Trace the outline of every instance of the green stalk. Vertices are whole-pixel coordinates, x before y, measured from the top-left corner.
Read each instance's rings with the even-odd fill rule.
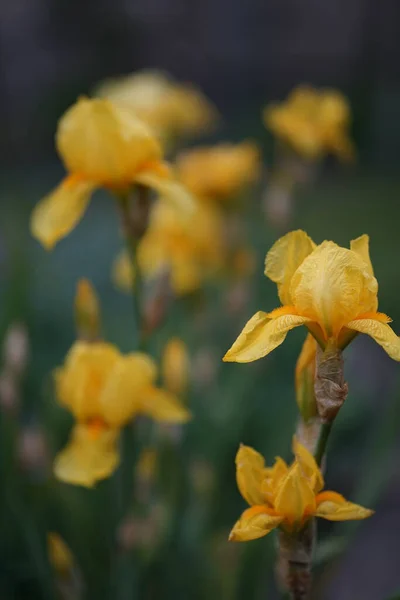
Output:
[[[314,456],[318,466],[320,466],[324,455],[326,451],[327,444],[332,427],[333,422],[328,422],[326,423],[322,423],[320,431]]]
[[[145,190],[137,189],[137,198],[132,198],[129,192],[118,198],[119,202],[126,247],[133,273],[132,284],[132,304],[135,330],[134,347],[135,351],[143,351],[145,347],[145,340],[143,326],[143,280],[137,258],[138,245],[147,225],[146,203],[148,199]],[[121,463],[116,475],[117,493],[116,527],[121,526],[125,517],[129,514],[129,508],[133,500],[133,466],[135,458],[135,448],[132,426],[130,422],[121,433],[120,445]],[[134,562],[134,551],[115,547],[113,551],[118,552],[114,560],[113,577],[111,589],[111,598],[121,600],[130,600],[138,595],[138,574]],[[137,203],[132,206],[132,201]]]
[[[137,251],[139,242],[139,238],[134,235],[129,226],[130,220],[130,197],[127,195],[120,199],[121,210],[124,227],[125,242],[128,255],[131,265],[133,275],[132,282],[132,303],[135,328],[135,342],[134,346],[137,351],[143,350],[144,343],[144,339],[142,327],[143,323],[143,309],[142,302],[143,280],[137,257]]]

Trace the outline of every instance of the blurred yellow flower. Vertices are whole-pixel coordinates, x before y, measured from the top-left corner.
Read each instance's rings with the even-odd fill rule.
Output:
[[[164,73],[157,71],[147,70],[126,76],[104,81],[95,91],[96,95],[131,108],[143,121],[147,123],[162,140],[168,141],[172,138],[195,136],[207,132],[214,126],[218,118],[216,109],[203,94],[202,92],[190,84],[182,84],[175,81]]]
[[[300,531],[310,518],[319,517],[333,521],[360,520],[373,515],[372,511],[347,501],[342,495],[332,491],[321,491],[324,486],[323,476],[310,452],[294,439],[295,460],[289,467],[281,458],[277,458],[273,467],[266,467],[264,459],[260,454],[250,447],[241,445],[236,457],[236,475],[239,491],[251,508],[245,510],[232,529],[229,539],[233,541],[248,541],[265,536],[274,528],[279,527],[290,534]]]
[[[78,281],[75,298],[75,318],[77,331],[79,339],[85,339],[89,341],[93,341],[99,337],[101,324],[100,309],[100,304],[95,290],[90,281],[86,278],[82,278]]]
[[[282,306],[268,313],[258,311],[248,322],[238,338],[224,357],[224,361],[250,362],[265,356],[282,343],[291,329],[304,324],[323,348],[329,343],[340,349],[344,348],[358,332],[369,335],[395,360],[400,361],[400,339],[389,326],[390,318],[378,311],[378,283],[374,276],[369,254],[369,239],[366,234],[350,242],[350,249],[343,248],[328,240],[317,246],[304,231],[299,230],[288,233],[276,242],[266,256],[265,273],[271,280],[277,283],[278,293]]]
[[[47,538],[47,542],[49,561],[54,570],[62,577],[68,575],[74,565],[74,559],[71,551],[60,535],[56,532],[49,532]]]
[[[189,413],[172,394],[154,385],[157,373],[154,361],[147,354],[137,353],[122,355],[116,347],[111,344],[103,342],[90,343],[79,341],[73,345],[68,354],[64,365],[56,370],[55,377],[57,400],[71,411],[76,421],[69,443],[56,457],[54,468],[56,478],[69,483],[91,487],[99,480],[108,477],[119,464],[118,438],[120,429],[138,414],[144,414],[156,420],[181,423],[189,419]]]
[[[317,90],[310,87],[300,86],[292,91],[287,100],[278,105],[272,104],[266,107],[263,114],[265,125],[275,135],[294,149],[299,154],[309,159],[314,160],[329,152],[337,155],[340,159],[347,161],[354,158],[355,152],[353,144],[348,134],[350,119],[350,109],[347,99],[339,92],[335,90]]]
[[[296,400],[303,420],[307,422],[313,417],[317,415],[317,407],[315,398],[314,385],[316,366],[316,359],[317,343],[314,337],[309,333],[306,338],[296,364],[295,375]]]
[[[136,183],[153,189],[172,202],[184,207],[193,205],[191,197],[174,179],[166,163],[162,162],[162,150],[152,131],[128,108],[115,105],[108,100],[81,98],[63,115],[59,122],[56,137],[56,145],[68,173],[66,177],[56,189],[38,203],[33,212],[31,220],[31,229],[33,234],[47,249],[51,249],[59,240],[67,235],[78,223],[87,207],[91,196],[96,188],[105,188],[116,194],[126,193]]]
[[[223,143],[215,146],[195,148],[187,151],[178,156],[176,162],[180,180],[190,191],[198,197],[223,200],[228,199],[237,194],[245,187],[255,182],[261,176],[261,166],[259,150],[255,144],[250,142],[236,144]]]
[[[164,203],[158,203],[152,210],[149,227],[138,248],[138,263],[143,274],[148,278],[154,277],[166,269],[170,271],[170,280],[173,291],[178,295],[186,294],[197,290],[202,284],[204,280],[218,272],[224,262],[224,248],[222,222],[220,213],[211,205],[198,205],[189,217],[181,213],[173,207]],[[113,268],[113,279],[118,288],[130,292],[133,274],[131,266],[127,255],[124,251],[117,258]]]
[[[169,340],[164,349],[162,359],[162,368],[161,366],[163,384],[167,390],[178,395],[182,395],[186,393],[189,381],[190,367],[190,361],[186,344],[180,339],[175,337]]]

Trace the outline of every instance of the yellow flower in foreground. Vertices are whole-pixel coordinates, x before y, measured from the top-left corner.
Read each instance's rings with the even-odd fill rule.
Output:
[[[276,282],[282,306],[268,313],[259,311],[250,320],[224,358],[225,361],[250,362],[265,356],[282,343],[291,329],[304,324],[323,348],[329,343],[342,350],[358,332],[371,336],[395,360],[400,361],[400,339],[388,324],[392,320],[384,314],[378,312],[378,283],[374,276],[369,254],[369,239],[366,234],[350,242],[350,249],[343,248],[328,240],[317,246],[304,231],[299,230],[288,233],[276,242],[266,256],[265,273],[272,281]]]
[[[373,511],[347,501],[342,495],[332,491],[322,491],[324,484],[323,476],[310,452],[294,439],[295,460],[289,467],[282,458],[277,458],[273,467],[266,467],[264,459],[260,454],[250,447],[241,445],[236,456],[236,475],[239,491],[251,508],[245,510],[233,528],[229,537],[230,541],[248,541],[265,536],[274,528],[279,527],[290,534],[301,530],[310,518],[319,517],[334,521],[359,520],[372,516]]]
[[[185,207],[191,206],[192,202],[191,197],[174,179],[166,163],[162,162],[162,153],[161,148],[153,133],[142,121],[137,118],[131,109],[113,104],[109,100],[80,98],[60,119],[56,136],[56,145],[68,173],[66,177],[56,189],[38,203],[32,214],[31,227],[33,235],[49,250],[60,240],[67,235],[78,223],[87,207],[91,196],[96,188],[105,188],[116,195],[126,192],[134,185],[139,184],[151,188],[176,204]]]
[[[244,142],[239,144],[229,144],[225,143],[210,147],[201,147],[186,151],[177,157],[177,167],[181,181],[192,193],[200,197],[222,199],[228,199],[238,193],[246,186],[254,182],[260,177],[261,171],[260,155],[256,145],[250,142]]]
[[[277,105],[271,104],[264,109],[264,120],[266,127],[272,131],[276,136],[291,146],[295,151],[309,159],[315,159],[328,152],[336,154],[343,160],[351,160],[354,156],[355,151],[351,140],[348,135],[348,130],[350,119],[350,109],[347,100],[340,92],[333,90],[316,90],[312,88],[301,86],[292,91],[287,100]]]
[[[160,138],[167,141],[171,138],[191,136],[208,131],[217,122],[217,111],[200,90],[189,84],[179,84],[162,72],[148,70],[122,77],[105,81],[96,89],[96,95],[107,98],[116,103],[124,105],[134,110],[137,115],[151,127]]]
[[[103,342],[89,343],[79,341],[74,344],[67,355],[64,366],[56,370],[55,376],[56,390],[58,401],[71,411],[76,421],[69,443],[56,457],[54,468],[56,478],[69,483],[91,487],[98,481],[109,476],[119,464],[118,440],[120,429],[140,413],[161,421],[182,423],[188,420],[189,414],[174,395],[155,386],[156,366],[152,359],[145,354],[139,353],[121,354],[117,348],[111,344]]]
[[[178,338],[171,338],[166,345],[163,352],[162,361],[162,377],[165,388],[176,394],[180,395],[185,393],[187,389],[190,371],[190,361],[187,348],[184,342]]]
[[[151,278],[166,270],[170,271],[170,280],[173,291],[178,295],[186,294],[197,290],[207,278],[212,277],[222,266],[225,254],[223,242],[222,223],[220,213],[209,205],[198,205],[190,216],[184,215],[174,208],[163,203],[159,203],[153,209],[148,230],[138,246],[138,261],[142,272],[147,278]],[[127,255],[124,251],[116,260],[113,270],[113,279],[117,287],[125,291],[130,291],[133,274]]]

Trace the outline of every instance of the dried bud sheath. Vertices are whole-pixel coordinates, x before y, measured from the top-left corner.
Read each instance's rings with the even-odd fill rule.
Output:
[[[279,534],[279,555],[278,564],[279,578],[283,587],[290,593],[291,600],[307,600],[310,594],[312,579],[311,571],[313,550],[315,539],[315,520],[310,520],[300,532],[293,535],[280,531]]]
[[[345,400],[347,396],[348,390],[347,384],[344,380],[343,359],[341,350],[333,346],[328,343],[325,351],[318,347],[317,352],[316,366],[315,385],[314,389],[318,413],[323,424],[332,423]]]

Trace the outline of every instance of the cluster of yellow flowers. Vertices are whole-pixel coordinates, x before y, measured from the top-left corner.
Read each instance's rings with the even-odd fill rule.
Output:
[[[317,349],[323,352],[341,352],[359,332],[369,335],[395,360],[400,361],[400,339],[388,324],[391,319],[378,311],[378,286],[369,255],[369,237],[365,235],[351,241],[349,250],[328,240],[317,246],[303,230],[288,233],[277,241],[266,255],[265,274],[276,284],[282,306],[268,313],[259,311],[252,317],[225,356],[224,361],[250,362],[264,357],[283,342],[289,330],[304,324],[309,331],[296,367],[297,400],[302,418],[305,423],[322,412],[316,401],[314,389]],[[254,450],[245,446],[240,447],[236,460],[238,487],[243,497],[251,506],[242,516],[233,528],[230,539],[236,541],[245,541],[261,537],[277,527],[290,534],[300,531],[313,516],[334,520],[363,519],[371,515],[372,511],[348,502],[337,492],[322,491],[324,484],[323,476],[312,454],[295,438],[294,443],[295,462],[289,467],[279,457],[272,468],[266,468],[263,458]],[[324,401],[330,402],[329,387],[322,388],[327,397]]]
[[[113,279],[120,288],[137,292],[141,277],[156,278],[166,271],[175,295],[187,294],[199,288],[205,280],[223,268],[230,253],[242,265],[243,252],[229,253],[224,229],[230,203],[261,177],[260,153],[253,142],[194,148],[178,154],[174,170],[163,158],[166,149],[181,138],[200,133],[216,124],[216,110],[197,89],[177,83],[163,74],[149,71],[100,85],[94,99],[80,98],[60,119],[55,142],[68,174],[59,186],[36,206],[32,216],[32,234],[49,250],[72,230],[81,218],[95,189],[102,188],[111,193],[124,211],[123,224],[128,250],[121,253],[114,264]],[[319,409],[314,390],[319,352],[340,353],[358,333],[366,333],[376,340],[393,359],[400,361],[400,340],[389,326],[390,318],[378,311],[377,285],[369,255],[369,238],[365,235],[351,241],[349,250],[327,240],[318,245],[302,230],[289,232],[274,244],[265,259],[265,274],[276,283],[281,306],[269,312],[259,311],[252,317],[225,356],[224,361],[248,362],[263,358],[283,342],[289,330],[304,324],[309,331],[296,368],[297,399],[303,421],[318,417]],[[138,346],[133,353],[122,354],[117,347],[100,339],[99,303],[89,281],[79,283],[76,306],[78,338],[55,373],[55,385],[58,402],[72,413],[75,422],[68,445],[56,456],[54,470],[59,480],[88,487],[111,475],[120,461],[119,440],[121,431],[136,415],[144,414],[158,421],[184,423],[191,415],[177,397],[187,390],[189,365],[185,347],[179,339],[173,339],[166,348],[161,374],[166,389],[156,386],[157,364]],[[237,484],[249,506],[234,527],[229,538],[237,542],[257,539],[278,526],[285,534],[296,536],[314,516],[334,521],[367,518],[373,512],[345,500],[338,492],[323,491],[324,483],[318,460],[295,436],[293,444],[294,460],[290,467],[279,457],[270,469],[258,452],[242,444],[236,456]],[[263,120],[284,145],[312,161],[331,151],[346,161],[355,155],[347,130],[351,113],[344,97],[333,91],[318,91],[302,87],[294,91],[282,105],[266,107]],[[159,200],[151,205],[147,192],[150,188],[158,194]],[[139,212],[132,216],[129,203],[133,194]],[[334,383],[342,395],[345,386]],[[143,205],[137,200],[145,189]]]

